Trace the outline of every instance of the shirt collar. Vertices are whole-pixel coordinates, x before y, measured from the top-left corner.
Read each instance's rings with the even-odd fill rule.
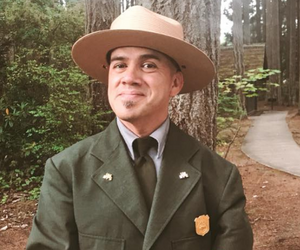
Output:
[[[169,118],[167,118],[161,125],[161,126],[151,133],[150,136],[157,140],[158,143],[158,147],[156,156],[157,158],[161,158],[162,156],[166,141],[167,135],[169,130],[170,122]],[[117,125],[122,136],[126,144],[130,154],[131,158],[134,159],[133,142],[138,136],[136,135],[131,131],[122,123],[118,117],[117,118]]]

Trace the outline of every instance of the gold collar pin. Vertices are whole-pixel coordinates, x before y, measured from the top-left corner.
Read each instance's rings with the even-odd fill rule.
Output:
[[[107,173],[103,176],[103,180],[104,179],[107,181],[112,181],[113,177],[113,175],[109,173]]]
[[[185,172],[180,172],[179,177],[179,179],[184,179],[189,177],[189,175]]]

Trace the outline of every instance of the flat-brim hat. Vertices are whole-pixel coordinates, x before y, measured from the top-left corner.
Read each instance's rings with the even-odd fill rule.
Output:
[[[186,93],[202,89],[211,82],[215,75],[215,69],[213,63],[201,50],[189,43],[183,40],[183,30],[181,24],[175,20],[153,12],[141,6],[134,6],[129,8],[114,20],[109,30],[97,31],[86,35],[79,39],[74,45],[72,49],[72,55],[75,62],[85,73],[103,83],[108,84],[108,72],[109,66],[107,60],[107,54],[113,50],[120,47],[142,47],[155,50],[163,53],[174,59],[179,66],[184,78],[184,85],[180,93]]]

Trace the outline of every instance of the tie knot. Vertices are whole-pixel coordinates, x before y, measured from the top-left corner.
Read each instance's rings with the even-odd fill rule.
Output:
[[[156,139],[153,138],[149,136],[146,137],[138,138],[134,140],[133,144],[133,148],[138,157],[142,157],[146,155],[150,148],[155,147],[156,149],[158,144],[156,140]]]

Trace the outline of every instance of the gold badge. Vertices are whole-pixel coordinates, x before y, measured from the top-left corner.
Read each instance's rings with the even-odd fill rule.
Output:
[[[195,223],[196,233],[199,235],[203,236],[209,232],[209,216],[207,215],[202,215],[194,219]]]

